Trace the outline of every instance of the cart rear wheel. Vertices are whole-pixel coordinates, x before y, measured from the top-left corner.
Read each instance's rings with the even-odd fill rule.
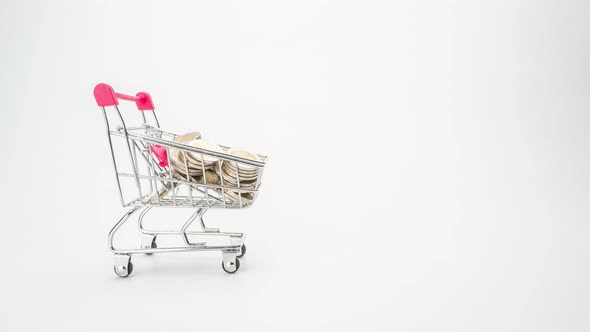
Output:
[[[126,266],[122,265],[117,266],[116,264],[114,267],[114,271],[117,276],[124,278],[129,276],[133,271],[133,265],[131,261],[129,261]]]
[[[153,239],[154,240],[152,240],[150,248],[153,249],[157,249],[156,239],[155,235]],[[153,253],[146,253],[146,255],[153,255]]]
[[[240,255],[236,256],[239,258],[242,258],[246,253],[246,247],[244,243],[241,247],[241,251]]]
[[[238,271],[240,267],[240,263],[239,259],[236,258],[235,261],[226,262],[222,261],[222,269],[226,272],[232,274]]]

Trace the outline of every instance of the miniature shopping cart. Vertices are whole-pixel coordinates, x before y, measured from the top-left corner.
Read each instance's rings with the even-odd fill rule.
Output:
[[[221,145],[221,151],[214,151],[179,142],[175,134],[161,130],[151,97],[148,93],[140,92],[133,96],[115,92],[111,86],[101,83],[94,88],[94,96],[103,113],[119,195],[122,206],[130,208],[114,226],[108,236],[108,246],[115,256],[114,272],[121,277],[128,277],[133,271],[132,256],[138,254],[147,254],[194,251],[220,251],[222,255],[222,269],[229,273],[235,273],[240,267],[239,258],[245,254],[244,233],[222,232],[216,228],[206,228],[203,217],[207,210],[212,208],[229,209],[241,209],[251,206],[256,201],[266,160],[266,156],[256,155],[255,159],[242,157],[228,152],[230,148]],[[150,230],[145,228],[143,224],[144,217],[155,207],[162,208],[187,208],[195,210],[179,230]],[[138,224],[142,239],[140,248],[126,249],[118,249],[113,246],[113,239],[118,230],[138,211]],[[118,107],[119,100],[134,101],[140,114],[137,126],[128,126]],[[180,238],[185,245],[169,247],[157,246],[156,241],[159,236],[175,236]],[[205,173],[212,170],[206,169],[205,160],[219,175],[218,181],[209,184]],[[240,169],[247,169],[249,174],[255,174],[255,180],[251,180],[247,186],[240,182]],[[235,172],[237,178],[224,178],[224,172],[220,172],[224,163],[231,164]],[[226,244],[210,245],[206,242],[196,242],[195,237],[215,238]],[[196,220],[200,226],[200,231],[188,230]],[[202,169],[194,169],[194,159],[201,161]],[[173,162],[172,156],[178,156],[184,163]],[[192,155],[193,161],[192,170],[187,162]],[[195,172],[202,174],[199,179],[190,175]]]

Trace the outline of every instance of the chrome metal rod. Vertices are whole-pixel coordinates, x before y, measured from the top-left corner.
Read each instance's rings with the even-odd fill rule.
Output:
[[[192,152],[196,154],[203,154],[212,156],[220,158],[225,160],[229,160],[257,167],[264,167],[266,162],[262,161],[258,161],[250,159],[240,157],[226,153],[219,152],[203,149],[196,147],[172,141],[170,141],[153,137],[140,135],[133,133],[126,132],[127,135],[124,133],[116,131],[111,131],[110,134],[118,136],[126,136],[131,138],[140,140],[145,141],[151,143],[178,149],[183,151]]]
[[[116,249],[113,244],[114,235],[119,229],[128,219],[131,215],[139,209],[139,207],[134,207],[125,213],[121,218],[113,227],[110,231],[108,237],[108,247],[111,252],[115,253],[119,253],[120,250]]]
[[[192,243],[190,242],[186,233],[187,230],[194,221],[202,215],[206,209],[200,208],[192,215],[182,227],[181,230],[183,237],[184,242],[187,246],[204,245],[201,243],[202,244],[196,243]]]
[[[235,244],[237,245],[217,246],[201,246],[179,247],[169,247],[149,249],[150,248],[140,249],[117,249],[111,251],[116,254],[132,255],[136,254],[161,253],[185,252],[192,251],[217,251],[237,253],[241,248],[241,244]]]
[[[117,165],[114,152],[112,141],[110,133],[109,124],[108,118],[105,109],[105,107],[101,107],[107,131],[107,135],[111,154],[112,159],[114,168],[116,181],[119,192],[120,199],[121,205],[125,205],[122,189],[118,173]]]
[[[218,228],[208,228],[206,227],[203,219],[204,215],[207,211],[206,209],[199,217],[200,224],[203,231],[211,233],[218,232],[221,230]]]

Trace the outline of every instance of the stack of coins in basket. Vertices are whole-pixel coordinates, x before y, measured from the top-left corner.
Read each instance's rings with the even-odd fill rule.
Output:
[[[191,152],[184,153],[176,149],[170,149],[170,162],[173,170],[172,175],[177,180],[193,182],[196,184],[211,184],[220,185],[224,188],[223,193],[234,202],[241,201],[242,204],[249,204],[253,199],[252,193],[248,192],[241,192],[231,188],[238,188],[248,190],[255,190],[259,172],[258,167],[232,161],[222,159],[209,155]],[[262,159],[257,155],[241,149],[229,148],[225,149],[218,145],[201,139],[200,133],[189,133],[175,138],[174,141],[180,143],[199,148],[203,150],[211,151],[229,154],[247,159],[258,161]]]
[[[259,171],[258,167],[237,163],[232,161],[225,160],[221,162],[221,168],[215,168],[216,173],[220,179],[222,178],[225,184],[227,184],[233,187],[238,187],[244,189],[255,189]],[[261,160],[258,156],[252,153],[239,149],[234,149],[232,148],[227,150],[227,153],[240,157],[253,160]],[[239,193],[230,189],[224,191],[228,196],[234,200],[238,200]],[[243,202],[247,203],[253,199],[252,193],[247,192],[241,194]]]

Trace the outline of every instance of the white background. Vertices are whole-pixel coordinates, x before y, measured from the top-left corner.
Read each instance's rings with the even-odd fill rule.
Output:
[[[589,3],[585,1],[255,1],[3,1],[0,7],[0,100],[2,107],[2,225],[0,289],[0,331],[175,331],[179,330],[302,331],[590,331],[589,167],[590,129]],[[104,81],[124,93],[151,92],[164,128],[178,132],[198,130],[212,141],[246,148],[270,156],[259,200],[251,210],[208,212],[210,225],[248,233],[248,252],[237,275],[227,275],[220,268],[220,254],[181,254],[134,258],[135,272],[127,279],[116,278],[105,240],[109,229],[124,211],[118,203],[102,118],[92,96],[93,86]],[[133,225],[119,239],[126,247],[139,244]],[[161,213],[155,224],[177,224],[184,215]],[[131,105],[123,105],[124,112],[136,112]]]

